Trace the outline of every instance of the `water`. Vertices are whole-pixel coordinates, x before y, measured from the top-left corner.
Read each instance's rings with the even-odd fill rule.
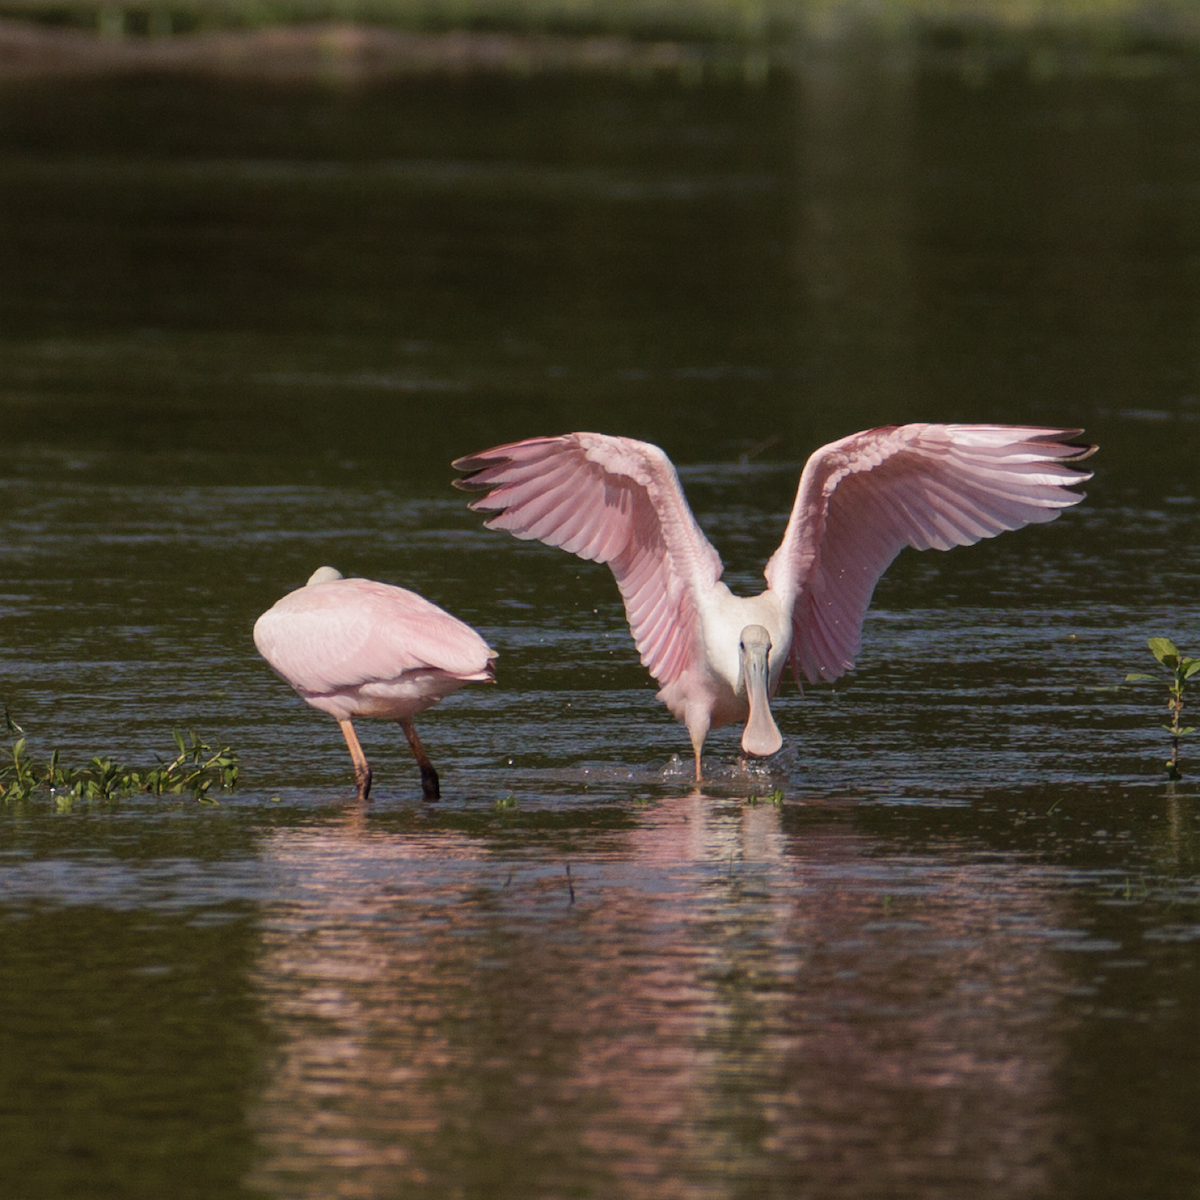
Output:
[[[1193,1196],[1200,1182],[1195,1051],[1200,1024],[1200,819],[1195,782],[1166,783],[1159,685],[1122,686],[1127,671],[1154,670],[1144,639],[1164,633],[1200,650],[1197,327],[1200,304],[1196,71],[1182,55],[1151,76],[957,73],[934,55],[835,47],[765,88],[608,80],[427,81],[362,90],[232,87],[161,80],[10,86],[0,93],[0,692],[38,753],[151,762],[181,726],[240,750],[243,783],[216,806],[171,799],[11,805],[0,814],[0,1180],[17,1197],[866,1197]],[[686,734],[653,698],[606,570],[486,531],[449,486],[451,458],[514,437],[588,427],[649,438],[667,447],[736,587],[756,588],[811,448],[856,428],[908,419],[1040,421],[1084,426],[1101,447],[1087,502],[1055,523],[950,554],[902,555],[878,588],[858,670],[835,685],[783,689],[776,707],[786,751],[755,773],[738,764],[736,729],[711,737],[706,788],[691,788]],[[500,654],[497,687],[467,687],[419,722],[447,798],[429,807],[398,729],[363,724],[376,795],[360,809],[337,726],[300,703],[252,652],[255,616],[322,563],[414,587],[480,629]]]

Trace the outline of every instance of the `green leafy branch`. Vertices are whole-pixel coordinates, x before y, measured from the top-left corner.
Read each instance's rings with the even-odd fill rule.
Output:
[[[1187,681],[1200,672],[1200,660],[1181,654],[1168,637],[1148,638],[1148,647],[1161,665],[1170,673],[1167,707],[1172,723],[1161,726],[1172,736],[1172,754],[1165,764],[1169,778],[1176,780],[1183,776],[1179,763],[1180,740],[1195,731],[1195,726],[1186,726],[1182,724]],[[1127,675],[1126,679],[1131,682],[1159,678],[1151,675],[1136,673]]]
[[[26,800],[42,790],[54,796],[62,807],[77,799],[104,800],[140,793],[156,795],[186,793],[203,802],[214,785],[226,790],[235,787],[239,770],[237,754],[227,746],[215,749],[189,729],[187,741],[180,730],[172,731],[178,754],[172,759],[148,769],[132,769],[107,757],[93,757],[87,767],[67,768],[61,764],[59,750],[54,750],[46,761],[37,762],[28,754],[26,734],[5,709],[4,720],[7,732],[13,740],[6,758],[0,758],[0,800]]]

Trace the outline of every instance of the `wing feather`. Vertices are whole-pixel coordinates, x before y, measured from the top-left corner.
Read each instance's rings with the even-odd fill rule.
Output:
[[[474,629],[412,591],[356,577],[302,587],[282,598],[255,623],[254,643],[269,664],[295,687],[305,693],[325,694],[374,682],[394,682],[407,672],[434,669],[465,679],[490,679],[493,651]]]
[[[1048,522],[1084,497],[1071,488],[1091,477],[1072,466],[1095,450],[1069,442],[1080,431],[1016,426],[914,424],[866,431],[827,445],[813,454],[806,465],[783,542],[766,567],[767,583],[793,615],[792,666],[797,677],[834,679],[852,666],[860,646],[863,620],[877,581],[903,547],[948,549],[1033,523]]]
[[[453,465],[465,474],[454,485],[486,493],[471,502],[471,509],[489,514],[486,527],[506,530],[521,539],[537,539],[588,560],[606,563],[614,573],[642,662],[663,687],[675,681],[702,656],[697,605],[701,595],[721,578],[721,561],[690,513],[674,468],[660,448],[631,439],[588,433],[573,433],[559,437],[536,438],[501,446],[457,460]]]

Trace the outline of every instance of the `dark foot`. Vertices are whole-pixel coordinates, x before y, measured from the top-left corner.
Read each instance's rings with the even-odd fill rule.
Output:
[[[421,765],[421,770],[423,797],[425,801],[440,801],[440,783],[438,775],[432,765]]]
[[[438,775],[422,745],[411,720],[401,718],[398,722],[404,731],[412,751],[421,771],[423,795],[425,801],[436,801],[440,799],[440,788]]]
[[[361,802],[368,800],[372,781],[372,777],[370,769],[363,773],[356,773],[357,800]]]

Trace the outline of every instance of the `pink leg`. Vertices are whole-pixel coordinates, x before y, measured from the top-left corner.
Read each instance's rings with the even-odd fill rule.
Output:
[[[344,736],[353,761],[357,790],[357,798],[361,801],[368,799],[372,780],[371,771],[351,722],[347,719],[338,722]]]
[[[409,744],[420,769],[424,799],[428,801],[440,800],[440,785],[438,775],[434,767],[418,737],[412,720],[405,718],[398,721],[404,731]]]
[[[697,737],[695,732],[692,732],[692,743],[694,752],[695,768],[695,782],[698,784],[702,782],[702,751],[705,735],[707,732],[707,725],[703,732]]]

